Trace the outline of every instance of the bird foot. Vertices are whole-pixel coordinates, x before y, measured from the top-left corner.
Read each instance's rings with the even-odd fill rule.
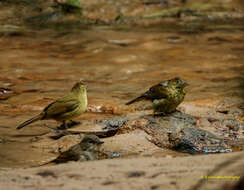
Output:
[[[69,128],[74,126],[77,125],[82,124],[80,123],[82,122],[78,121],[71,120],[68,124],[68,126]]]
[[[68,129],[68,128],[67,124],[62,124],[56,128],[59,130],[64,130]]]
[[[154,113],[153,116],[156,117],[166,116],[168,114],[162,113]]]

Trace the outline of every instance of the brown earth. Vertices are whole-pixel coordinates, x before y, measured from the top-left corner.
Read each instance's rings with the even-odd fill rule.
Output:
[[[1,111],[0,120],[0,189],[110,189],[220,189],[238,181],[229,179],[201,180],[201,176],[240,176],[243,172],[243,153],[239,152],[211,155],[193,155],[176,151],[169,147],[161,146],[165,142],[163,138],[155,139],[162,141],[160,145],[145,128],[141,130],[145,120],[130,123],[122,128],[116,135],[104,139],[103,151],[109,154],[112,159],[55,165],[40,166],[57,157],[59,148],[64,150],[80,141],[81,136],[77,135],[66,136],[58,140],[49,139],[52,134],[47,126],[55,128],[58,124],[53,121],[40,121],[19,131],[14,130],[18,124],[40,112],[47,104],[66,93],[77,80],[84,79],[88,85],[88,97],[89,105],[87,113],[76,119],[83,123],[71,130],[95,131],[102,129],[94,123],[90,125],[91,121],[125,115],[151,114],[151,110],[143,112],[144,102],[128,108],[124,103],[141,93],[154,84],[177,76],[181,77],[190,83],[185,100],[178,108],[182,113],[193,115],[196,120],[196,126],[228,140],[233,137],[243,144],[243,126],[237,129],[231,125],[222,125],[216,119],[235,119],[243,124],[244,120],[243,108],[244,90],[243,66],[244,52],[243,41],[244,37],[243,4],[242,0],[230,1],[205,1],[214,5],[196,15],[195,9],[184,7],[196,2],[188,1],[185,6],[183,1],[169,1],[170,5],[162,4],[146,4],[141,1],[116,1],[118,5],[95,0],[84,2],[83,17],[90,19],[87,25],[72,23],[77,20],[77,15],[48,15],[56,9],[49,8],[54,1],[34,1],[40,4],[27,4],[25,0],[18,2],[10,0],[1,2],[0,26],[0,107]],[[151,19],[145,18],[137,20],[137,16],[141,17],[173,7],[183,7],[169,16]],[[120,12],[128,18],[118,22],[113,22]],[[232,149],[232,151],[243,151],[243,145]]]
[[[53,166],[23,169],[17,169],[13,170],[9,169],[0,169],[0,180],[1,188],[6,190],[33,189],[63,189],[67,190],[76,189],[136,189],[140,190],[159,189],[219,189],[235,184],[243,172],[244,162],[243,157],[243,153],[233,153],[231,154],[205,155],[190,157],[183,157],[173,158],[169,156],[166,158],[157,158],[153,157],[141,158],[119,159],[112,159],[96,161],[92,161],[79,163],[70,163]],[[205,176],[236,176],[236,179],[203,179]],[[230,165],[226,164],[222,165],[227,161],[232,163]],[[214,173],[210,173],[217,168],[219,168]],[[235,160],[238,156],[240,160]]]

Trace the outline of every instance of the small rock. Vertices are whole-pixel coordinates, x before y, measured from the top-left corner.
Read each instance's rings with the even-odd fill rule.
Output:
[[[126,175],[130,178],[135,177],[140,177],[145,175],[145,172],[143,171],[132,171],[134,172],[130,172]]]

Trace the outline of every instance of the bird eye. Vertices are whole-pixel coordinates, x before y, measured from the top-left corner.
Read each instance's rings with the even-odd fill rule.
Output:
[[[177,81],[176,79],[176,84],[181,84],[182,82],[181,78],[180,80],[179,78]]]

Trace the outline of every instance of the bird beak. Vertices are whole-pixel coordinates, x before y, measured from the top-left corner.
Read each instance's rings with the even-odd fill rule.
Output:
[[[191,85],[184,80],[181,80],[183,81],[183,86],[185,87]]]
[[[184,82],[184,87],[191,85],[185,81]]]
[[[104,142],[103,141],[99,141],[99,142],[96,143],[98,144],[104,144]]]

